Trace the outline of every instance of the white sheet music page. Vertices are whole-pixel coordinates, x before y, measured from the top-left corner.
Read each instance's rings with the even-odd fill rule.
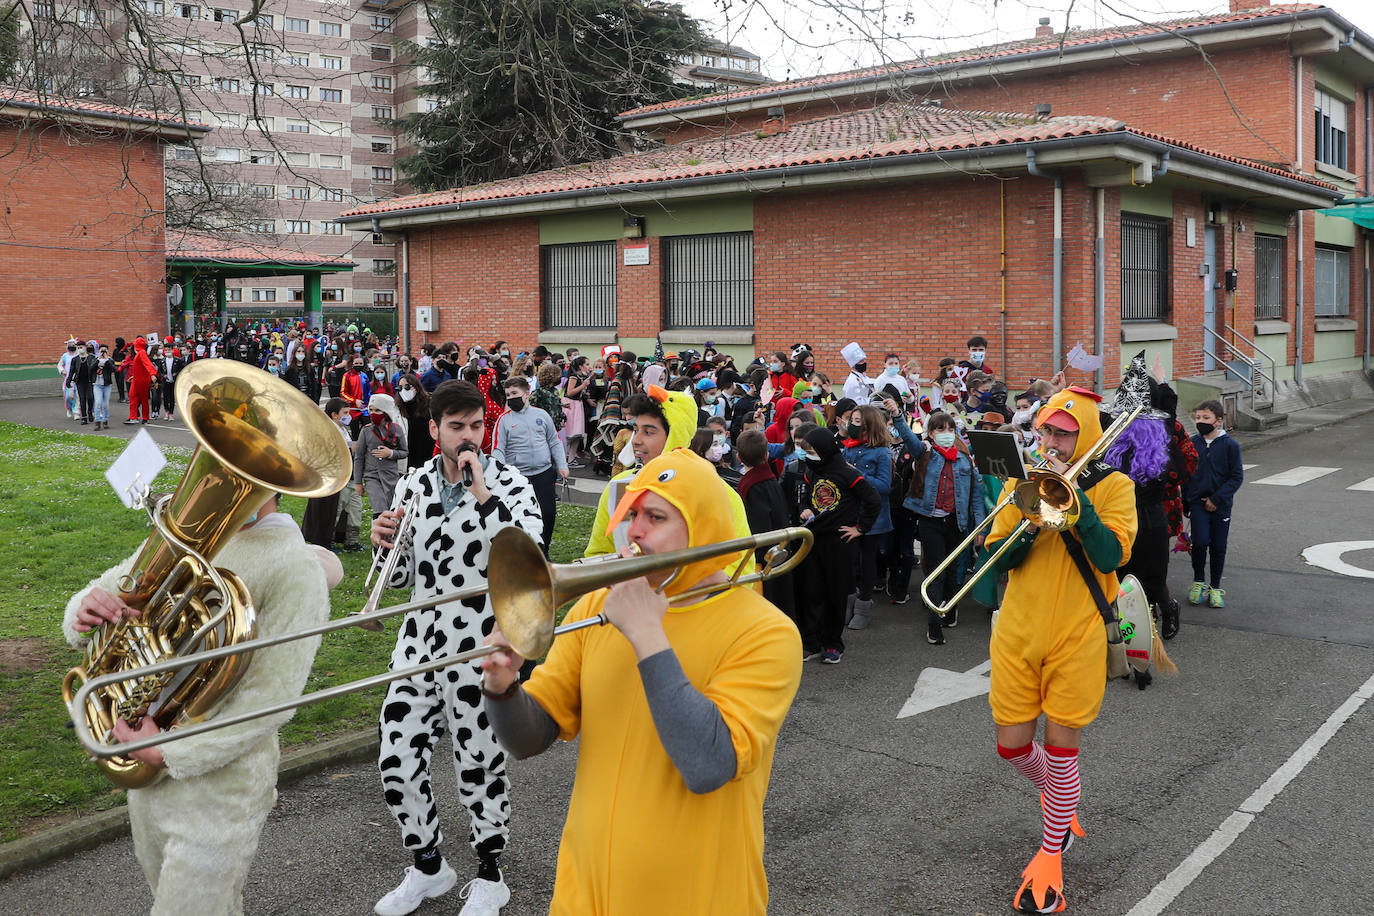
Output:
[[[145,428],[140,430],[128,446],[106,471],[105,476],[126,508],[137,508],[141,498],[151,487],[154,480],[167,464],[167,458]]]

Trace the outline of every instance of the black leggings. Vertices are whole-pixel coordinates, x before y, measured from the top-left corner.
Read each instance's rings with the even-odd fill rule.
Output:
[[[816,533],[814,546],[798,570],[799,590],[798,594],[803,646],[809,652],[832,648],[844,651],[842,635],[844,629],[847,599],[853,588],[853,575],[857,543],[843,540],[837,533]]]
[[[919,516],[918,528],[921,551],[922,568],[927,577],[958,545],[963,538],[955,514],[938,517]],[[931,581],[927,590],[930,600],[937,604],[942,604],[957,590],[960,563],[951,563],[937,580]]]
[[[541,539],[541,547],[546,557],[548,556],[551,538],[555,528],[557,509],[557,500],[555,492],[556,468],[552,466],[544,471],[527,477],[534,491],[539,504],[543,523]]]
[[[876,580],[879,548],[888,534],[873,535],[862,535],[857,541],[856,561],[857,599],[867,601],[872,599],[874,584]]]

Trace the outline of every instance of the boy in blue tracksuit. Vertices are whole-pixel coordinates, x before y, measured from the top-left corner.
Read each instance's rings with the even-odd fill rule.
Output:
[[[1206,603],[1215,608],[1225,607],[1224,591],[1220,586],[1224,566],[1234,495],[1243,482],[1243,467],[1240,446],[1223,428],[1223,408],[1217,400],[1205,400],[1194,409],[1194,419],[1199,433],[1190,438],[1198,454],[1197,470],[1185,486],[1183,494],[1186,509],[1191,521],[1191,552],[1194,581],[1188,593],[1190,604],[1197,605]],[[1211,560],[1210,581],[1206,577],[1208,556]]]

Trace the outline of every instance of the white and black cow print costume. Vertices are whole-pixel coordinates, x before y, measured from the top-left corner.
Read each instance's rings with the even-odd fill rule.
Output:
[[[452,738],[460,797],[470,816],[469,840],[477,854],[500,854],[508,836],[509,807],[504,757],[482,708],[480,660],[391,682],[381,711],[379,768],[386,801],[398,823],[407,849],[419,851],[442,841],[430,780],[430,752],[446,730]],[[467,492],[446,516],[441,503],[442,456],[437,456],[397,485],[393,508],[420,494],[413,525],[412,549],[398,562],[390,587],[412,586],[414,600],[486,583],[489,544],[498,530],[516,524],[537,540],[543,531],[540,509],[531,485],[516,468],[488,458],[483,476],[492,497],[482,506]],[[392,670],[476,648],[493,628],[494,620],[487,594],[406,615],[389,664]]]

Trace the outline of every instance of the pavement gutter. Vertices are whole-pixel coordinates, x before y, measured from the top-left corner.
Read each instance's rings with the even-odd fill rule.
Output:
[[[121,806],[67,823],[0,846],[0,879],[59,860],[75,853],[126,835],[129,830],[127,807]],[[285,785],[333,766],[376,756],[380,742],[374,729],[368,729],[284,753],[279,770],[278,785]],[[1294,423],[1291,414],[1289,423],[1269,431],[1236,434],[1244,448],[1256,448],[1374,412],[1374,399],[1362,399],[1325,406],[1340,409],[1340,414],[1316,423]],[[574,503],[596,505],[596,495],[574,490]]]

